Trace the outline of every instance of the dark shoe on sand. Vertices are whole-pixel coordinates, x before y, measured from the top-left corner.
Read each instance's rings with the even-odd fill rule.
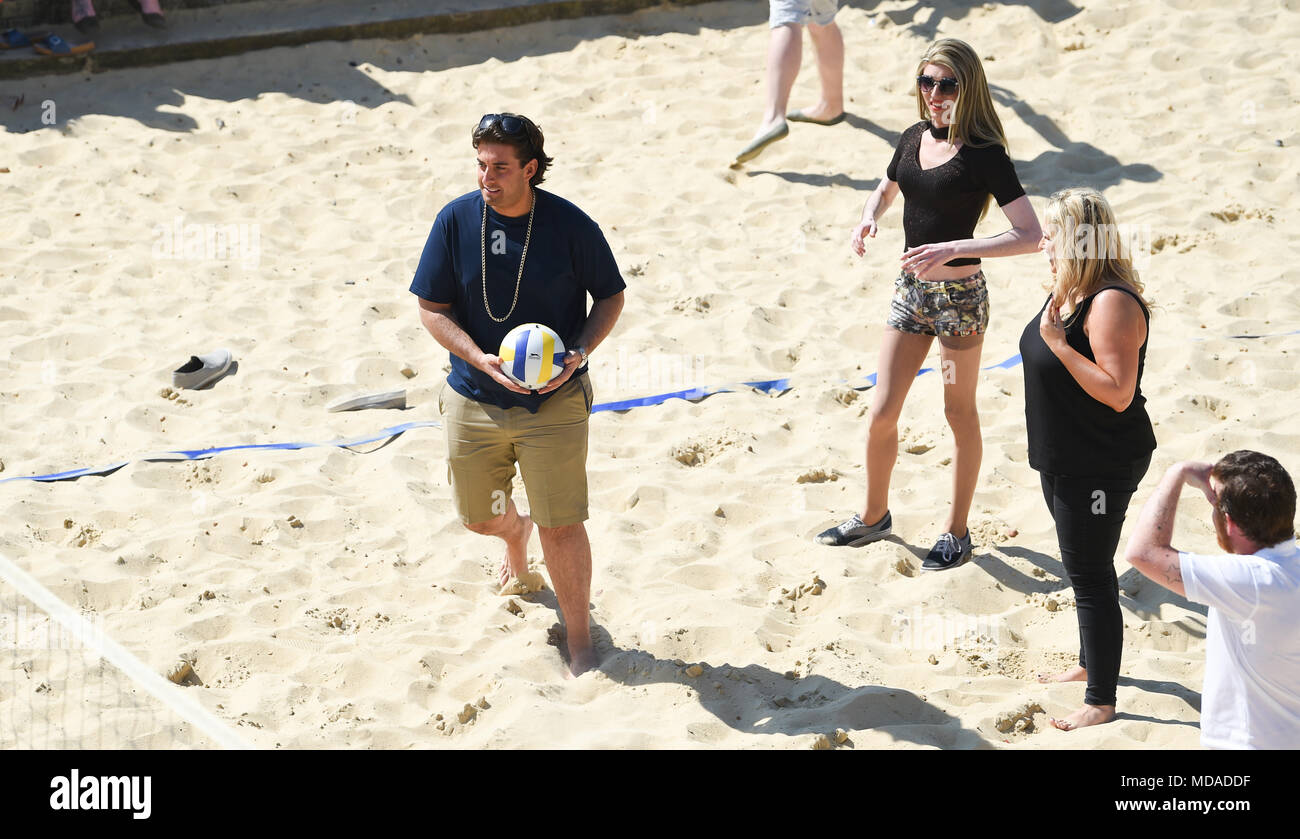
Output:
[[[940,571],[958,567],[970,559],[972,552],[972,546],[969,528],[967,534],[959,540],[952,532],[943,534],[928,554],[922,565],[922,571]]]
[[[769,145],[789,135],[788,125],[783,121],[782,123],[751,141],[736,157],[732,167],[737,166],[755,158]]]
[[[890,535],[892,526],[892,516],[888,511],[881,520],[873,525],[866,525],[856,513],[848,521],[819,533],[814,541],[820,544],[835,546],[859,547],[884,538]]]
[[[823,126],[832,126],[844,121],[846,117],[846,113],[842,111],[839,115],[828,120],[822,120],[809,117],[800,109],[791,112],[787,114],[786,119],[795,122],[799,122],[810,123]]]

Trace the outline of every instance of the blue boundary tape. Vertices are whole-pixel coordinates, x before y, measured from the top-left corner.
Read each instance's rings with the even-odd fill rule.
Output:
[[[438,427],[442,424],[437,421],[414,421],[389,427],[375,433],[356,438],[337,440],[323,443],[295,442],[264,444],[245,444],[187,450],[178,450],[146,455],[138,459],[150,462],[167,462],[197,460],[205,459],[225,452],[241,450],[296,450],[315,447],[333,447],[346,448],[384,440],[392,440],[411,429],[422,427]],[[22,480],[45,482],[72,480],[85,476],[106,476],[120,469],[132,461],[123,461],[106,466],[86,468],[35,476],[17,476],[0,480],[0,483]]]
[[[138,459],[148,462],[199,460],[229,451],[246,450],[291,450],[331,446],[345,448],[383,440],[391,440],[412,428],[441,426],[438,421],[415,421],[386,428],[376,433],[359,438],[321,443],[296,442],[265,444],[245,444],[166,452],[144,456]],[[695,388],[624,400],[595,404],[591,412],[626,411],[635,408],[662,404],[672,399],[698,402],[713,395],[748,388],[767,393],[782,393],[793,388],[790,378],[742,382],[738,384]],[[0,480],[0,484],[22,480],[45,482],[72,480],[85,476],[107,476],[129,464],[129,460],[98,467],[90,467],[34,476],[17,476]],[[1229,339],[1259,339],[1300,334],[1300,328],[1293,331],[1255,335],[1244,334],[1225,336]],[[1018,352],[1003,361],[983,368],[982,370],[1009,369],[1021,363],[1022,357]],[[866,382],[853,387],[870,387],[876,384],[878,374],[872,373],[857,381]],[[935,368],[921,368],[916,376],[932,372]],[[1208,336],[1193,341],[1211,340]]]
[[[692,402],[698,402],[717,393],[732,392],[744,388],[755,389],[767,393],[782,393],[793,388],[790,378],[742,382],[737,385],[728,385],[696,388],[632,399],[597,404],[592,408],[593,413],[605,411],[624,411],[639,407],[661,404],[671,399],[680,399]],[[984,368],[984,370],[1007,369],[1015,366],[1021,362],[1021,357],[1018,353],[1001,362]],[[877,373],[872,373],[858,380],[866,385],[852,385],[856,387],[870,387],[876,385]],[[917,373],[918,377],[927,373],[934,372],[934,368],[922,368]]]

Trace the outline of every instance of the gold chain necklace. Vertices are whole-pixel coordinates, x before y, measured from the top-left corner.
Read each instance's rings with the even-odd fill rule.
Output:
[[[536,192],[530,190],[532,198],[525,241],[521,257],[513,300],[509,311],[501,318],[496,317],[491,311],[486,290],[486,237],[487,203],[484,199],[481,227],[481,257],[483,301],[485,309],[492,320],[498,323],[502,323],[509,319],[516,306],[530,240],[536,203]]]

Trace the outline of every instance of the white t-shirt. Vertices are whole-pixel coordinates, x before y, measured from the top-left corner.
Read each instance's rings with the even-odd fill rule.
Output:
[[[1300,749],[1300,552],[1294,538],[1249,555],[1198,555],[1180,552],[1179,557],[1187,599],[1209,606],[1201,716],[1201,744],[1208,748],[1235,749]]]

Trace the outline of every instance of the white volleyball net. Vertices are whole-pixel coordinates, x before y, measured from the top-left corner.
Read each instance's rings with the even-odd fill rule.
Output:
[[[99,616],[74,610],[12,562],[0,555],[0,749],[40,749],[44,750],[250,748],[238,734],[185,693],[189,691],[158,674],[104,633]]]

